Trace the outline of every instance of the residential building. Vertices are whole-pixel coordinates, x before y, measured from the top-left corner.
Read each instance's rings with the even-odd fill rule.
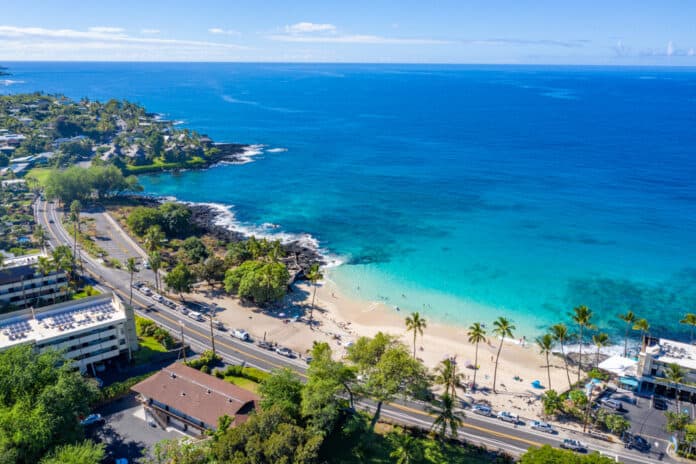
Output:
[[[665,394],[679,390],[679,395],[687,399],[696,401],[696,346],[676,341],[658,338],[645,337],[638,360],[637,373],[640,384],[639,391],[645,393]],[[682,381],[677,384],[670,381],[667,376],[668,367],[673,363],[679,366],[684,374]]]
[[[172,426],[196,435],[201,435],[207,430],[216,430],[219,417],[226,415],[233,419],[232,426],[236,426],[246,421],[251,413],[257,409],[260,400],[258,396],[233,384],[180,363],[174,363],[131,388],[140,395],[138,397],[147,412],[163,427]]]
[[[138,348],[138,343],[133,310],[126,306],[113,294],[107,293],[102,295],[66,302],[37,309],[28,309],[0,315],[0,352],[10,347],[29,343],[34,345],[39,351],[53,349],[64,352],[65,357],[73,361],[74,366],[82,372],[90,370],[94,373],[116,358],[121,357],[128,359]]]
[[[34,254],[5,259],[0,271],[0,309],[9,307],[17,309],[32,305],[39,306],[58,300],[66,295],[66,287],[68,283],[68,276],[64,271],[53,270],[43,275],[36,266],[40,258],[45,254]]]

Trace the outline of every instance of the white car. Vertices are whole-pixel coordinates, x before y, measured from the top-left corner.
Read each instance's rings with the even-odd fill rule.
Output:
[[[161,295],[157,294],[153,294],[151,297],[153,301],[160,302],[160,303],[164,301],[164,297]]]
[[[535,420],[531,422],[531,427],[532,429],[552,434],[555,434],[556,432],[550,424],[545,422]]]
[[[203,322],[205,320],[204,319],[201,313],[195,311],[191,311],[188,313],[188,317],[199,322]]]
[[[143,293],[143,294],[148,296],[152,293],[150,289],[151,288],[145,287],[147,286],[143,286],[138,289]]]
[[[243,329],[236,329],[232,332],[232,336],[243,341],[248,341],[250,340],[250,336],[248,332],[247,332]]]
[[[176,308],[176,310],[180,311],[182,314],[187,315],[189,312],[188,308],[183,305],[178,305]]]
[[[489,417],[493,415],[493,411],[492,410],[489,406],[481,404],[475,404],[472,408],[473,413]]]
[[[276,353],[283,356],[290,358],[293,358],[294,356],[293,352],[289,349],[284,347],[277,347],[275,350]]]
[[[517,414],[511,413],[507,411],[501,411],[497,414],[497,418],[505,422],[509,422],[515,424],[519,423],[519,417]]]

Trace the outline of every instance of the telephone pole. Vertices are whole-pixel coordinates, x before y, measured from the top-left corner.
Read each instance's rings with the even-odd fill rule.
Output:
[[[213,320],[215,313],[215,308],[211,307],[209,311],[210,331],[210,337],[213,355],[213,358],[215,358],[216,352],[214,337],[214,333]]]
[[[180,329],[181,347],[180,355],[183,359],[184,363],[186,362],[186,350],[184,338],[184,326],[183,321],[179,320],[180,325]]]

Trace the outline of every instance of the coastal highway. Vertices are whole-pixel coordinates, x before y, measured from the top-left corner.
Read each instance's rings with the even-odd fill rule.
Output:
[[[587,445],[589,449],[607,455],[618,462],[633,463],[657,463],[657,453],[641,454],[636,451],[626,450],[620,445],[600,441],[580,433],[575,434],[564,432],[560,435],[552,435],[530,429],[527,425],[514,426],[489,417],[483,417],[465,411],[464,423],[459,431],[460,438],[492,450],[502,450],[517,457],[532,446],[552,445],[557,447],[564,438],[575,438]],[[293,369],[300,377],[305,378],[307,366],[303,360],[286,358],[248,343],[232,338],[228,332],[215,330],[215,348],[227,363],[243,363],[268,371],[287,367]],[[209,323],[195,321],[134,291],[133,301],[136,312],[151,319],[179,338],[182,325],[186,342],[196,350],[210,349],[211,344]],[[105,266],[82,251],[84,270],[98,282],[100,287],[115,292],[126,302],[129,298],[130,277],[127,272]],[[430,429],[434,418],[427,405],[409,401],[400,401],[384,405],[381,415],[395,422]],[[71,235],[61,226],[60,216],[54,204],[36,199],[35,210],[37,221],[47,230],[52,245],[71,244]],[[356,406],[366,410],[374,410],[375,405],[371,401],[361,400],[356,402]],[[131,256],[139,256],[140,252],[134,248]],[[664,444],[660,444],[660,451],[664,451]],[[665,455],[664,461],[671,460]]]

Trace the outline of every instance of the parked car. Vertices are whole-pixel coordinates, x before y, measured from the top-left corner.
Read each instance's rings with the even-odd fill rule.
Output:
[[[269,350],[274,350],[274,348],[273,344],[264,340],[261,340],[257,342],[257,345],[261,348]]]
[[[313,357],[309,356],[306,356],[308,357],[305,357],[305,361],[308,365],[313,361]]]
[[[284,347],[277,347],[275,350],[276,353],[283,356],[290,358],[294,357],[294,356],[293,352],[289,349]]]
[[[177,305],[176,310],[180,311],[182,314],[187,315],[189,312],[188,308],[185,307],[187,306],[181,305]]]
[[[224,330],[225,328],[225,327],[222,321],[215,319],[212,320],[212,321],[214,328],[218,329],[219,330]]]
[[[248,332],[243,329],[234,329],[232,333],[232,337],[236,338],[243,341],[250,341],[250,336]]]
[[[532,429],[552,434],[556,434],[556,430],[548,423],[536,420],[531,422],[531,427]]]
[[[587,451],[587,447],[578,440],[566,438],[561,442],[560,447],[566,449],[574,451],[583,453]]]
[[[145,295],[148,296],[152,293],[150,289],[148,287],[144,286],[142,287],[140,287],[140,291]]]
[[[481,404],[474,404],[472,408],[472,412],[483,416],[490,416],[494,415],[492,410],[489,406]]]
[[[610,409],[614,410],[618,412],[622,412],[625,411],[623,407],[622,403],[616,400],[608,398],[603,398],[605,399],[601,399],[599,403],[604,407]]]
[[[176,303],[170,300],[166,299],[164,299],[163,302],[165,305],[173,309],[176,307]]]
[[[82,420],[81,419],[80,424],[83,426],[88,426],[96,424],[103,423],[104,419],[102,418],[101,414],[95,413],[96,414],[91,414],[86,417]]]
[[[497,414],[497,418],[502,421],[511,423],[516,424],[519,422],[519,417],[517,414],[511,413],[507,411],[501,411]]]
[[[622,438],[625,448],[630,449],[635,449],[642,453],[646,453],[650,451],[651,446],[647,440],[641,436],[625,432]]]
[[[188,313],[188,317],[199,322],[203,322],[205,320],[204,319],[201,313],[195,311],[191,311]]]
[[[653,398],[653,407],[658,410],[666,410],[668,409],[668,405],[667,403],[664,399],[660,398]]]
[[[153,300],[160,303],[164,301],[164,297],[161,295],[155,293],[151,295],[152,300]]]

